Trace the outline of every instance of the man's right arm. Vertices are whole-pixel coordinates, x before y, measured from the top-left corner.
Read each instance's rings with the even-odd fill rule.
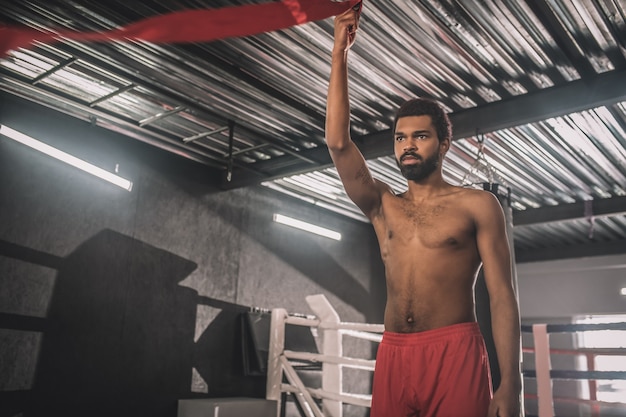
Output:
[[[353,10],[349,10],[335,18],[335,36],[327,101],[326,126],[326,140],[330,154],[348,195],[357,206],[369,217],[373,215],[380,205],[382,185],[373,179],[363,156],[350,137],[350,111],[348,87],[348,50],[355,38],[358,25],[358,13]]]

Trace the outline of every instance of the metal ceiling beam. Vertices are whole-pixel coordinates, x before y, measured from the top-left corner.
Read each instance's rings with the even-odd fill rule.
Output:
[[[88,121],[104,128],[133,138],[169,152],[173,153],[215,169],[224,169],[225,165],[218,164],[211,160],[210,155],[195,150],[185,149],[184,144],[168,136],[142,128],[136,124],[95,108],[91,108],[86,104],[80,103],[38,87],[32,86],[22,81],[6,76],[0,72],[0,92],[5,92],[14,96],[76,118],[80,120]]]
[[[617,70],[595,76],[571,82],[561,86],[556,86],[513,98],[458,112],[452,114],[451,119],[453,123],[455,140],[472,136],[477,132],[486,133],[518,126],[613,104],[626,100],[626,70]]]
[[[617,241],[609,242],[592,242],[574,245],[567,245],[549,248],[541,248],[521,251],[515,250],[515,256],[516,263],[536,262],[560,259],[571,259],[585,257],[613,255],[623,254],[626,253],[626,240],[622,239]]]
[[[306,156],[308,159],[316,161],[315,165],[310,164],[289,155],[251,164],[258,172],[263,172],[265,176],[253,175],[249,175],[239,169],[234,169],[232,174],[231,181],[226,179],[227,174],[223,173],[221,182],[219,186],[224,190],[240,188],[290,176],[323,169],[331,166],[332,162],[327,148],[324,146],[300,152],[300,154]]]
[[[541,121],[603,106],[614,104],[626,100],[626,70],[617,70],[598,75],[592,78],[578,80],[559,86],[552,87],[515,97],[452,113],[450,117],[453,127],[453,141],[474,136],[478,133],[483,134]],[[360,146],[366,159],[392,155],[392,133],[390,128],[373,134],[362,137],[356,141]]]
[[[594,217],[626,215],[626,196],[603,199],[591,200],[587,205],[583,202],[531,209],[523,211],[514,211],[513,216],[513,222],[514,226],[524,226],[536,224],[570,220],[585,218],[591,215]]]
[[[594,69],[589,60],[583,56],[576,43],[572,38],[573,34],[568,30],[553,8],[546,0],[542,1],[534,1],[528,2],[528,7],[533,10],[539,20],[543,23],[543,27],[550,32],[552,38],[559,49],[575,67],[578,72],[583,78],[594,73]]]
[[[35,85],[59,71],[75,63],[79,59],[72,57],[46,71],[34,78],[31,82],[32,85]]]
[[[477,132],[482,134],[527,124],[603,106],[614,104],[621,101],[626,101],[626,70],[616,70],[588,78],[545,89],[508,99],[453,113],[450,116],[453,126],[454,140],[475,136]],[[231,183],[223,180],[221,186],[226,189],[243,187],[283,177],[325,168],[333,165],[325,147],[300,152],[301,155],[318,162],[318,165],[305,164],[298,161],[293,161],[288,157],[277,158],[253,164],[258,171],[268,173],[267,177],[246,175],[243,171],[234,170]],[[359,147],[367,160],[392,155],[392,135],[391,128],[371,134],[354,138],[355,142]]]
[[[162,83],[154,82],[155,76],[149,72],[154,70],[143,66],[140,72],[137,68],[125,66],[123,63],[129,58],[122,53],[106,44],[92,44],[88,46],[79,44],[74,47],[65,43],[57,47],[58,50],[103,69],[111,73],[122,77],[129,82],[136,88],[141,87],[166,97],[171,97],[179,104],[207,115],[214,121],[225,123],[231,115],[223,114],[188,96],[172,87]],[[239,123],[238,131],[241,136],[255,137],[272,145],[281,151],[309,163],[309,170],[314,170],[317,162],[292,149],[292,146],[272,137],[265,136]],[[243,172],[247,172],[254,178],[263,178],[263,176],[255,174],[256,167],[239,167]],[[55,49],[43,44],[42,49]],[[218,161],[225,166],[226,161]],[[275,96],[283,97],[276,92]]]

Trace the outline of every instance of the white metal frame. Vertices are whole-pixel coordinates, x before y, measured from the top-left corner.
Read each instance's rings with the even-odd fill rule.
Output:
[[[324,295],[311,295],[305,299],[317,317],[313,318],[290,316],[285,309],[278,308],[272,310],[269,348],[266,399],[277,401],[277,417],[281,414],[281,392],[293,393],[307,417],[342,417],[343,403],[367,407],[371,407],[371,395],[356,394],[343,392],[342,375],[342,367],[348,367],[374,371],[375,360],[344,357],[342,350],[342,336],[346,335],[375,342],[380,342],[384,328],[383,324],[372,324],[341,322],[339,316]],[[321,353],[299,352],[285,350],[285,328],[287,324],[311,327],[316,329],[321,339]],[[307,388],[298,375],[293,365],[297,361],[322,362],[322,389]],[[313,398],[321,399],[323,411],[318,406]],[[283,383],[283,376],[287,379],[288,383]]]

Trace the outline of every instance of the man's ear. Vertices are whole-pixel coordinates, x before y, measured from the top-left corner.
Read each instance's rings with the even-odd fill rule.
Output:
[[[440,144],[440,153],[442,157],[447,153],[450,147],[450,139],[444,139]]]

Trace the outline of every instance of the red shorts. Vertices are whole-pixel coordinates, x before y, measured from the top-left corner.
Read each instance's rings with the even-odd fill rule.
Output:
[[[372,403],[370,417],[403,417],[408,416],[431,417],[486,417],[492,395],[492,389],[488,358],[483,338],[477,323],[461,323],[437,329],[413,333],[399,333],[385,332],[377,352],[372,395]]]

